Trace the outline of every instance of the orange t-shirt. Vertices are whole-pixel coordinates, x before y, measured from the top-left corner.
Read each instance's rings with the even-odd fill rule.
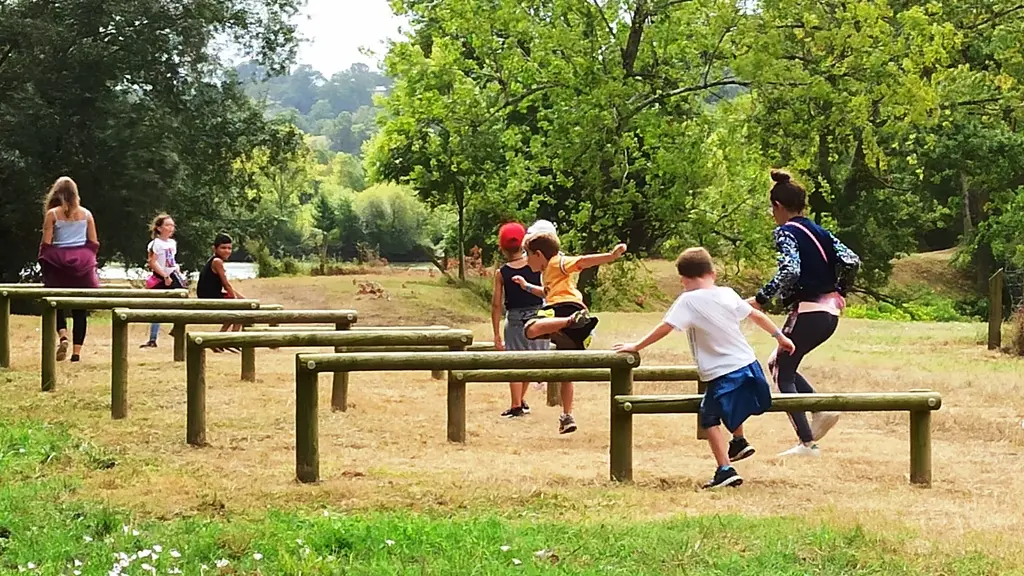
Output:
[[[569,302],[583,303],[583,296],[576,286],[576,279],[574,274],[579,272],[578,263],[581,257],[572,257],[558,254],[551,258],[542,273],[542,279],[546,305]]]

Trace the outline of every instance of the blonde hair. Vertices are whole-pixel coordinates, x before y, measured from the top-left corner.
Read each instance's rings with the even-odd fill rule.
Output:
[[[541,233],[529,237],[524,244],[528,252],[541,252],[545,258],[550,259],[557,255],[561,248],[559,239],[556,235],[549,233]]]
[[[155,239],[159,237],[159,228],[164,224],[166,220],[171,218],[170,214],[162,213],[155,217],[151,223],[150,228],[152,238]]]
[[[80,205],[80,199],[77,185],[73,179],[66,176],[62,176],[56,180],[50,189],[45,199],[45,213],[51,210],[62,206],[65,218],[70,218],[72,214]]]

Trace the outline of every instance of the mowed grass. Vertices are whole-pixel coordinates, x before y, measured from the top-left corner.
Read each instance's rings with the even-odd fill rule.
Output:
[[[310,487],[294,482],[294,355],[297,349],[257,352],[259,383],[239,383],[237,355],[208,355],[208,448],[185,446],[184,365],[171,362],[165,327],[158,350],[130,350],[129,419],[113,422],[109,416],[110,327],[97,313],[80,365],[61,363],[56,393],[39,393],[38,318],[15,317],[14,369],[0,373],[0,424],[18,440],[4,443],[0,522],[13,536],[0,539],[0,573],[33,563],[55,574],[71,574],[74,556],[91,554],[88,574],[107,574],[114,553],[163,548],[158,564],[133,560],[127,574],[145,574],[142,564],[192,573],[335,574],[556,572],[560,573],[887,574],[1005,574],[1024,567],[1018,535],[1024,528],[1018,495],[1024,490],[1024,386],[1021,361],[983,350],[983,324],[907,324],[844,319],[837,335],[807,360],[803,373],[823,392],[895,391],[926,387],[943,393],[944,407],[933,416],[934,484],[930,490],[908,486],[908,418],[902,413],[848,414],[821,444],[825,455],[817,460],[779,460],[773,456],[796,441],[784,414],[755,417],[747,428],[758,455],[737,465],[747,482],[739,489],[710,494],[698,489],[714,470],[707,446],[695,440],[693,415],[644,416],[634,419],[634,485],[608,482],[608,386],[600,383],[577,386],[577,434],[557,435],[558,407],[543,407],[543,395],[531,389],[532,416],[511,422],[497,416],[508,404],[507,387],[497,384],[470,385],[467,444],[445,442],[445,383],[419,373],[353,374],[348,413],[330,413],[328,378],[322,379],[320,426],[321,483]],[[245,295],[296,308],[356,308],[362,326],[442,324],[473,329],[478,340],[491,340],[486,306],[478,296],[419,273],[365,277],[287,278],[242,282]],[[602,314],[594,348],[637,338],[660,319],[660,314]],[[643,354],[644,365],[692,364],[684,337],[677,334]],[[636,393],[691,392],[693,383],[637,383]],[[770,351],[771,338],[748,327],[747,333],[763,362]],[[390,299],[357,294],[363,280],[380,282]],[[148,326],[133,325],[132,341],[144,342]],[[533,557],[540,550],[554,550],[559,562]],[[309,543],[334,539],[347,543],[333,548]],[[181,553],[180,562],[169,564],[171,547]]]
[[[629,522],[571,522],[547,519],[542,512],[525,508],[511,515],[479,510],[427,514],[405,511],[348,513],[326,506],[313,511],[272,510],[239,516],[203,515],[165,520],[144,518],[83,498],[78,476],[108,467],[112,461],[96,447],[80,441],[62,427],[35,422],[17,422],[0,429],[0,569],[1,573],[60,574],[446,574],[720,574],[725,575],[802,574],[991,574],[1000,564],[983,554],[957,555],[910,552],[907,538],[872,536],[859,527],[839,528],[791,517],[754,519],[732,516],[679,517],[669,520]]]

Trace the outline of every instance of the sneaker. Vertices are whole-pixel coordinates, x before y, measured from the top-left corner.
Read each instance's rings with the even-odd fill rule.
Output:
[[[578,429],[574,417],[570,414],[562,414],[559,419],[559,434],[566,434],[574,432]]]
[[[734,462],[742,460],[751,456],[755,453],[755,449],[749,443],[745,438],[735,438],[730,441],[729,446],[728,453],[730,461]]]
[[[510,407],[501,413],[501,417],[508,418],[512,418],[521,417],[525,415],[524,408],[522,407]]]
[[[777,455],[779,456],[811,456],[816,457],[820,456],[820,450],[816,444],[808,446],[801,443]]]
[[[521,406],[522,408],[522,412],[525,414],[530,414],[531,412],[529,405],[524,401],[523,401]]]
[[[584,327],[591,318],[588,311],[586,308],[579,310],[568,317],[568,322],[566,327],[570,329]]]
[[[59,343],[56,352],[56,361],[60,362],[64,360],[67,356],[69,345],[67,338],[62,338]]]
[[[71,359],[70,357],[70,362],[75,363],[81,362],[80,361],[80,355],[76,354],[72,354]]]
[[[738,473],[733,467],[723,468],[719,467],[716,471],[714,476],[711,481],[703,485],[702,489],[713,489],[730,486],[737,487],[741,485],[743,481],[742,477]]]
[[[812,436],[815,441],[821,440],[835,425],[840,417],[840,413],[836,412],[817,412],[812,414],[812,422],[811,424]]]
[[[151,340],[140,346],[140,348],[157,348],[157,342],[152,340]]]

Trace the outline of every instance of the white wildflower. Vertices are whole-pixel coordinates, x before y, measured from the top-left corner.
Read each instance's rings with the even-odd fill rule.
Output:
[[[261,553],[257,552],[253,554],[253,556],[254,560],[259,561],[263,559],[263,555]]]
[[[163,549],[161,545],[158,544],[153,546],[153,551],[160,553],[164,550]]]
[[[83,538],[86,543],[89,543],[93,541],[93,538],[87,535],[83,536]]]
[[[171,557],[176,558],[180,558],[181,556],[180,552],[179,552],[176,550],[171,550],[170,553]]]
[[[135,536],[139,536],[140,534],[141,533],[137,530],[132,530],[132,535]]]
[[[500,550],[503,552],[508,552],[511,548],[511,547],[507,545],[504,545],[500,547]]]
[[[329,512],[328,510],[324,510],[323,512],[323,516],[325,517],[329,517]]]
[[[385,540],[385,544],[390,547],[391,546],[392,546],[396,543],[392,540],[389,539]]]
[[[229,563],[229,561],[225,559],[220,559],[215,562],[217,568],[222,568],[226,567]]]
[[[81,571],[76,569],[76,570],[73,571],[73,575],[76,576],[81,576],[82,572]]]
[[[80,560],[76,559],[74,561],[74,567],[79,567],[83,566],[83,564]]]
[[[155,573],[155,568],[154,568],[150,565],[147,563],[143,563],[141,566],[142,569],[146,571]]]
[[[522,561],[516,558],[512,558],[512,563],[514,566],[518,566],[522,564]]]
[[[137,554],[138,558],[145,558],[149,557],[152,553],[152,551],[148,549],[140,550]]]
[[[28,562],[26,567],[30,570],[34,570],[38,567],[32,562]]]

